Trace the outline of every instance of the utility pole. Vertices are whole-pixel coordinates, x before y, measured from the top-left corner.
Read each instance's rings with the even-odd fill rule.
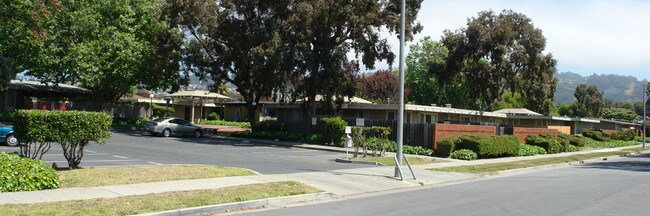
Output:
[[[396,151],[397,162],[394,175],[396,177],[401,177],[401,166],[403,155],[402,151],[403,149],[403,135],[404,113],[404,54],[405,32],[405,0],[401,0],[400,30],[400,35],[399,64],[399,83],[398,108],[397,135],[397,153]]]

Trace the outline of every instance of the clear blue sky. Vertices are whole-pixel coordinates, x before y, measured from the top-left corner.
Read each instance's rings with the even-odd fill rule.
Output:
[[[444,29],[454,30],[466,26],[467,18],[476,16],[479,11],[490,10],[497,12],[508,9],[524,14],[530,18],[535,26],[541,29],[547,40],[547,53],[551,53],[558,61],[558,72],[571,71],[582,75],[601,74],[609,74],[630,75],[642,79],[650,79],[650,1],[632,0],[615,1],[611,0],[520,1],[492,0],[470,0],[438,1],[424,0],[418,18],[424,29],[421,33],[416,36],[414,41],[407,43],[407,46],[426,36],[430,36],[434,39],[440,39]],[[399,42],[392,34],[389,39],[395,53],[398,54]],[[388,68],[386,63],[377,63],[378,69]],[[398,65],[397,59],[394,66]]]

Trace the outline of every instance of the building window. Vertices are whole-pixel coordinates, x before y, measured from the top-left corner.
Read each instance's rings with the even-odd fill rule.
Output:
[[[387,120],[395,120],[395,112],[388,112],[387,116]]]
[[[425,115],[425,123],[430,124],[432,123],[432,116],[430,115]]]
[[[364,118],[364,112],[362,111],[358,111],[357,119],[358,118]]]

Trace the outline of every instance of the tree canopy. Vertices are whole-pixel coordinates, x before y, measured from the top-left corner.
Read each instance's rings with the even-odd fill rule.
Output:
[[[381,29],[385,28],[392,33],[399,33],[400,0],[380,1],[343,1],[311,0],[309,1],[296,1],[296,18],[291,20],[296,22],[290,24],[293,32],[297,32],[295,42],[297,63],[295,67],[301,75],[295,86],[297,97],[307,97],[313,113],[313,103],[316,95],[323,95],[326,100],[348,96],[353,96],[354,91],[342,91],[350,83],[346,82],[345,65],[349,60],[347,55],[350,51],[354,51],[365,67],[373,70],[376,60],[385,60],[391,64],[395,56],[391,51],[386,38],[381,37]],[[406,31],[404,36],[406,40],[411,40],[413,34],[417,33],[423,28],[415,20],[421,4],[422,0],[406,0],[406,22],[405,27]]]
[[[32,40],[28,47],[29,55],[19,60],[26,70],[27,74],[38,78],[43,82],[76,84],[93,91],[93,99],[98,102],[115,101],[132,90],[135,85],[152,90],[174,88],[178,87],[179,48],[182,34],[178,31],[170,28],[161,13],[162,2],[154,0],[118,0],[102,1],[96,0],[82,1],[62,0],[53,7],[43,7],[49,19],[40,19],[31,23],[32,27],[39,30],[39,34],[29,34],[25,40]]]
[[[602,111],[602,115],[601,117],[605,119],[614,119],[618,120],[635,121],[640,119],[639,115],[638,115],[632,110],[624,108],[604,108]]]
[[[469,95],[478,99],[480,104],[485,104],[488,110],[493,110],[495,101],[499,101],[505,91],[520,93],[526,100],[525,107],[537,112],[548,114],[553,104],[553,99],[557,80],[554,76],[556,69],[556,61],[551,54],[544,54],[546,40],[543,36],[541,30],[534,27],[531,20],[525,15],[508,10],[504,10],[498,15],[491,11],[480,12],[478,16],[468,19],[467,27],[455,31],[445,30],[442,42],[449,50],[449,54],[443,66],[430,68],[431,72],[437,75],[439,83],[447,83],[460,76],[469,84]]]
[[[602,113],[603,105],[603,99],[602,94],[595,85],[580,84],[576,88],[574,95],[576,99],[576,101],[572,106],[574,114],[578,117],[600,117]]]
[[[384,70],[380,70],[368,75],[360,76],[357,81],[359,87],[361,91],[361,97],[376,103],[390,103],[392,100],[392,103],[396,103],[399,89],[399,79],[396,74],[390,71]],[[409,88],[405,87],[405,95],[408,95],[408,89]]]

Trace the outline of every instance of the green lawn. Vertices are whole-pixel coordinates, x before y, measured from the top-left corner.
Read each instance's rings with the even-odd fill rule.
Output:
[[[252,171],[245,169],[219,166],[199,165],[180,165],[176,166],[142,166],[120,167],[90,168],[60,171],[58,172],[62,188],[100,186],[122,184],[128,184],[152,182],[176,180],[226,177],[231,176],[236,176],[255,175]]]
[[[206,190],[186,191],[123,197],[108,199],[98,199],[57,202],[26,205],[1,205],[0,208],[1,215],[43,215],[54,216],[59,215],[63,216],[76,215],[129,215],[201,206],[261,199],[321,192],[321,190],[296,182],[287,181],[289,182],[279,182],[238,186],[212,190]]]
[[[453,172],[476,173],[487,173],[507,170],[525,168],[539,166],[585,160],[603,157],[626,154],[643,150],[642,148],[636,148],[619,151],[611,152],[605,152],[585,154],[575,155],[563,157],[549,158],[537,159],[513,162],[497,163],[491,164],[473,165],[438,168],[429,169],[435,171]]]

